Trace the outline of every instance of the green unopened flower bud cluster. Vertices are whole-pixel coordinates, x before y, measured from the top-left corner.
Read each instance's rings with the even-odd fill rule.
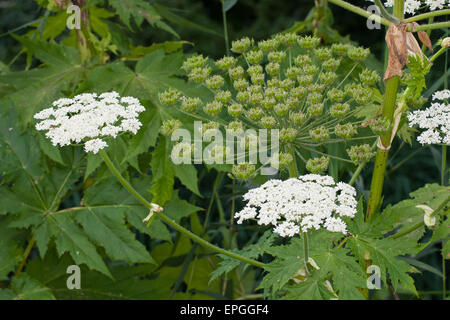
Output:
[[[330,46],[322,46],[319,38],[288,33],[264,41],[256,42],[248,37],[232,42],[233,56],[226,56],[216,61],[211,61],[200,55],[190,57],[182,64],[189,80],[204,86],[205,90],[211,92],[213,98],[185,97],[175,90],[170,89],[160,94],[159,98],[162,104],[172,106],[179,102],[182,111],[189,113],[204,113],[211,117],[219,117],[224,127],[236,132],[244,131],[249,128],[258,129],[278,129],[282,151],[285,145],[301,149],[303,144],[314,147],[331,143],[335,141],[350,140],[358,133],[358,125],[355,116],[357,109],[361,109],[371,102],[380,77],[376,72],[362,68],[340,68],[344,61],[347,66],[361,63],[370,53],[368,49],[357,47],[347,44],[334,44]],[[318,158],[308,162],[310,172],[323,172],[327,158]],[[364,160],[360,154],[365,149],[352,149],[349,158],[356,163]],[[383,130],[384,123],[378,122],[373,124],[372,130]],[[247,175],[242,167],[232,175],[242,177]],[[283,162],[290,162],[287,155]]]

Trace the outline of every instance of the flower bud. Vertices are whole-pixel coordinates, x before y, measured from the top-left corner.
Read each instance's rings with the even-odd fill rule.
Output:
[[[369,126],[370,126],[371,130],[377,135],[383,135],[388,133],[390,128],[390,121],[387,119],[383,117],[377,117],[376,119],[371,122]]]
[[[253,44],[253,40],[251,40],[247,37],[246,37],[239,40],[233,41],[231,51],[241,54],[246,52]]]
[[[331,58],[323,62],[322,66],[325,70],[330,71],[336,71],[340,64],[340,60],[339,59],[335,59]]]
[[[200,133],[204,134],[209,130],[219,130],[220,124],[216,122],[213,121],[209,121],[211,122],[203,123],[201,128],[199,128]]]
[[[329,91],[328,92],[328,97],[333,103],[342,102],[344,99],[346,95],[346,94],[344,91],[334,88]]]
[[[264,51],[267,52],[273,51],[277,49],[279,45],[279,41],[276,39],[271,39],[267,40],[264,40],[259,42],[258,45],[259,48]]]
[[[285,90],[289,90],[294,87],[295,83],[293,80],[289,79],[285,79],[281,81],[280,82],[280,88],[284,89]]]
[[[245,71],[244,70],[241,66],[236,66],[238,67],[230,68],[228,71],[229,74],[231,79],[235,80],[243,78],[244,76]]]
[[[314,64],[311,64],[303,66],[303,71],[305,74],[314,76],[315,75],[319,72],[319,68],[315,65]]]
[[[253,65],[249,67],[248,66],[247,73],[251,76],[257,75],[259,74],[263,74],[263,70],[262,66],[258,65]]]
[[[288,153],[280,153],[279,156],[279,160],[278,164],[280,169],[288,168],[290,164],[294,161],[294,159],[292,155]],[[274,166],[274,164],[271,165]]]
[[[328,59],[332,58],[332,53],[330,48],[318,48],[314,50],[315,55],[322,61],[328,60]]]
[[[323,156],[319,158],[309,159],[306,164],[306,169],[313,174],[320,174],[324,172],[328,169],[329,162],[329,158],[325,156]]]
[[[276,101],[274,97],[267,96],[263,99],[262,104],[263,108],[267,110],[272,110],[276,103]]]
[[[207,63],[208,59],[209,58],[205,58],[201,55],[196,55],[187,59],[183,62],[182,69],[188,72],[191,70],[199,68],[203,68],[206,63]]]
[[[296,80],[296,79],[300,74],[302,70],[300,68],[293,66],[295,67],[289,67],[286,71],[286,75],[289,79]]]
[[[243,106],[240,104],[239,104],[236,103],[229,106],[228,107],[228,112],[232,117],[237,118],[242,114],[243,110]]]
[[[169,88],[169,89],[163,92],[158,94],[159,98],[159,99],[164,105],[168,105],[168,106],[176,104],[179,101],[181,94],[178,90],[171,88]]]
[[[275,62],[280,63],[285,59],[286,55],[287,54],[283,51],[273,51],[268,54],[268,58],[270,62]]]
[[[262,93],[258,92],[256,93],[252,93],[249,98],[250,103],[254,105],[258,105],[262,102],[263,98],[263,97]]]
[[[264,116],[266,117],[262,117],[260,121],[263,127],[267,129],[272,129],[276,124],[277,123],[275,119],[271,116]]]
[[[341,138],[346,140],[350,138],[354,135],[357,134],[357,130],[353,127],[353,124],[349,122],[350,123],[344,124],[337,124],[335,127],[335,133],[337,137]]]
[[[304,67],[304,66],[312,63],[311,58],[307,55],[299,55],[294,59],[294,63],[299,67]]]
[[[224,82],[224,78],[222,76],[218,75],[214,75],[206,80],[206,85],[211,89],[218,89],[223,86]]]
[[[176,130],[182,127],[182,125],[181,121],[174,119],[170,119],[172,120],[167,120],[163,122],[160,129],[160,133],[165,136],[171,136],[175,130]]]
[[[360,164],[360,163],[369,161],[372,157],[374,157],[376,153],[372,151],[372,147],[368,144],[365,144],[357,146],[353,146],[349,149],[347,149],[347,152],[351,160],[356,164]]]
[[[292,142],[295,138],[297,134],[297,130],[294,128],[284,128],[280,130],[280,141],[283,143],[287,143]]]
[[[315,92],[310,92],[307,98],[307,102],[310,104],[317,104],[323,101],[323,95],[321,93]]]
[[[306,117],[304,113],[300,112],[296,112],[298,113],[293,113],[290,115],[290,119],[292,120],[295,125],[300,126],[304,121]]]
[[[248,86],[249,85],[247,80],[243,79],[239,79],[233,82],[233,84],[234,88],[239,91],[244,91]]]
[[[244,103],[248,103],[250,99],[250,93],[247,91],[242,91],[237,93],[236,97],[238,101]]]
[[[298,43],[299,37],[297,34],[293,33],[288,33],[284,34],[280,37],[283,39],[283,43],[287,46],[290,47],[294,46]]]
[[[280,71],[280,64],[276,62],[271,62],[266,65],[265,69],[268,74],[273,77],[278,75]]]
[[[250,178],[253,174],[255,171],[255,165],[247,163],[243,163],[243,164],[234,165],[232,168],[232,173],[235,178],[242,180],[246,180]]]
[[[349,58],[353,60],[354,61],[359,62],[364,61],[369,55],[371,50],[360,47],[353,47],[353,46],[349,48],[347,53]]]
[[[233,122],[229,122],[229,123],[226,128],[226,129],[235,134],[239,134],[244,132],[244,130],[243,123],[240,121],[231,121]]]
[[[222,105],[221,103],[217,101],[214,101],[207,104],[203,107],[203,111],[207,114],[213,116],[218,116],[222,109]]]
[[[231,98],[231,92],[227,90],[221,90],[216,93],[215,99],[221,103],[223,104],[227,104],[230,102]]]
[[[215,62],[216,66],[220,69],[225,71],[231,68],[237,63],[237,59],[233,57],[229,56],[226,56],[221,59]]]
[[[298,81],[300,85],[304,87],[309,85],[311,84],[313,80],[313,76],[311,75],[301,75],[297,77],[297,81]]]
[[[367,69],[366,69],[362,71],[359,76],[362,83],[366,86],[371,86],[375,84],[376,82],[380,81],[380,77],[376,71],[371,71]]]
[[[183,99],[182,102],[181,107],[183,111],[189,113],[193,113],[197,111],[198,109],[202,104],[202,103],[201,99],[197,97],[191,98],[188,97],[188,98]]]
[[[308,115],[312,116],[313,117],[317,117],[321,116],[323,112],[324,104],[322,103],[315,103],[309,105],[307,111]]]
[[[324,73],[320,73],[319,76],[319,81],[328,86],[335,82],[338,77],[336,73],[334,72],[326,72]]]
[[[315,142],[320,143],[326,142],[329,138],[329,133],[327,128],[323,126],[319,126],[319,127],[313,129],[309,131],[311,139]]]
[[[248,110],[248,116],[251,120],[256,121],[260,120],[263,115],[263,111],[262,109],[257,107],[258,108],[252,108]]]
[[[292,97],[296,97],[295,98],[300,100],[301,99],[306,95],[306,88],[304,87],[296,87],[291,89],[290,94]]]
[[[279,116],[285,116],[289,110],[289,106],[288,105],[279,103],[280,104],[275,105],[274,108],[275,113]]]
[[[447,37],[443,39],[441,45],[442,47],[449,48],[450,46],[450,37]]]
[[[334,53],[340,56],[344,56],[347,55],[348,49],[349,49],[349,45],[346,44],[336,43],[334,44],[333,44],[331,48]]]
[[[299,42],[300,46],[306,49],[315,48],[319,45],[321,40],[317,37],[305,36],[306,37],[301,37],[298,42]]]
[[[211,68],[207,67],[208,68],[196,68],[191,71],[188,76],[190,78],[188,79],[197,83],[202,83],[206,81],[211,72]]]
[[[341,119],[349,112],[350,108],[349,104],[347,103],[335,103],[337,104],[333,104],[330,110],[331,115],[336,118]]]
[[[247,52],[245,56],[249,64],[260,64],[263,59],[263,51],[259,50],[254,50]]]
[[[275,97],[277,101],[283,101],[287,98],[288,94],[289,93],[285,90],[280,88],[276,88],[274,91]]]
[[[265,77],[263,73],[259,74],[256,74],[251,76],[251,80],[253,84],[258,85],[260,85],[264,83]]]

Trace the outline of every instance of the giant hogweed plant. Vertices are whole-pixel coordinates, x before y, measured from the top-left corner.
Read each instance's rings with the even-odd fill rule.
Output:
[[[35,39],[19,38],[29,52],[44,63],[44,67],[21,73],[9,73],[0,80],[10,85],[2,92],[1,145],[1,194],[5,204],[1,208],[1,279],[8,287],[0,291],[2,298],[30,299],[91,296],[94,290],[101,298],[205,298],[205,288],[224,294],[228,277],[241,281],[240,294],[262,289],[264,297],[291,299],[369,299],[366,270],[371,266],[379,267],[381,280],[393,293],[418,294],[411,274],[425,265],[407,255],[417,254],[432,242],[448,239],[449,188],[444,183],[427,185],[410,194],[412,198],[387,207],[380,213],[380,193],[389,146],[396,134],[405,139],[412,138],[407,123],[433,131],[423,143],[446,143],[448,108],[446,91],[435,94],[440,101],[422,113],[417,111],[406,118],[409,109],[419,107],[427,73],[436,57],[446,50],[448,39],[441,42],[442,49],[429,59],[415,50],[416,55],[389,57],[401,62],[382,90],[375,72],[360,65],[368,50],[338,43],[330,48],[321,46],[318,39],[288,33],[255,45],[247,38],[233,43],[232,47],[242,58],[226,57],[213,64],[201,55],[184,59],[180,52],[167,55],[154,47],[133,68],[121,61],[91,60],[95,46],[64,46]],[[267,230],[256,242],[241,249],[225,249],[213,244],[197,213],[201,208],[181,198],[173,189],[175,177],[193,194],[200,195],[195,167],[191,164],[176,165],[170,162],[171,133],[182,125],[188,126],[196,119],[207,120],[205,129],[225,128],[238,131],[248,128],[279,128],[282,143],[280,160],[286,167],[289,179],[282,173],[243,195],[247,205],[235,214],[238,224],[252,224],[244,220],[256,220],[259,230]],[[375,147],[377,155],[368,208],[351,185],[370,160]],[[424,27],[403,25],[403,1],[394,1],[394,16],[383,12],[382,23],[395,25],[390,30],[402,40]],[[82,266],[84,288],[78,291],[65,290],[66,267],[74,263]],[[218,170],[231,171],[233,178],[258,183],[255,169],[247,164],[232,168],[213,166]],[[34,75],[36,79],[43,75],[59,88],[45,93],[22,80]],[[348,184],[337,180],[342,177],[340,163],[352,164],[353,176]],[[263,277],[257,288],[243,288],[255,275],[255,268],[263,270]],[[25,91],[39,98],[30,110],[22,98]],[[151,248],[143,246],[132,231],[151,237]],[[134,0],[132,8],[137,20],[146,2]],[[358,14],[364,11],[343,1],[332,1]],[[130,22],[130,11],[118,11],[125,23]],[[198,243],[205,249],[206,258],[196,257]],[[173,267],[176,257],[186,256],[182,266]],[[439,116],[430,128],[423,119]],[[422,239],[427,228],[433,230],[431,239]],[[174,242],[167,225],[179,232]],[[449,257],[447,241],[442,250],[443,258]],[[408,73],[399,74],[408,60]],[[185,292],[179,291],[182,281],[188,286]],[[187,217],[191,220],[188,229],[182,220]],[[366,139],[364,147],[354,145]],[[212,273],[209,283],[204,273]],[[212,74],[213,66],[222,70]],[[87,43],[97,41],[87,36]],[[340,164],[337,169],[328,163]]]

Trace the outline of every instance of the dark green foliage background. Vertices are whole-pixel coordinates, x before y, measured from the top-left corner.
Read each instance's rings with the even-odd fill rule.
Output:
[[[252,37],[256,40],[267,38],[273,34],[292,27],[296,22],[305,19],[313,5],[313,1],[305,0],[296,1],[282,0],[241,0],[227,13],[230,41],[244,36]],[[388,164],[384,190],[384,205],[396,203],[408,197],[409,193],[428,183],[438,182],[440,178],[440,149],[436,147],[421,147],[415,141],[411,146],[397,139],[393,146]],[[172,12],[196,24],[195,26],[186,24],[182,21],[169,21],[170,25],[179,33],[181,39],[191,43],[184,46],[185,52],[198,52],[213,58],[218,58],[224,56],[225,48],[222,33],[222,15],[220,2],[209,0],[159,0],[150,2],[155,5],[160,4],[170,8]],[[0,0],[0,75],[2,71],[1,62],[7,64],[13,60],[21,49],[22,45],[6,33],[41,17],[44,13],[33,0],[16,1],[10,0]],[[379,61],[384,61],[384,34],[383,30],[369,32],[365,26],[366,20],[330,4],[334,15],[334,27],[340,34],[365,47],[369,47]],[[146,46],[156,43],[177,39],[168,33],[144,24],[139,32],[127,32],[134,44]],[[205,197],[195,204],[206,209],[213,195],[212,191],[218,175],[215,171],[208,172],[199,166],[200,181],[199,190]],[[235,186],[225,177],[217,186],[217,192],[221,197],[223,208],[228,220],[231,209],[232,188],[234,188],[234,197],[239,200],[239,194],[245,191],[241,186]],[[442,280],[434,274],[425,271],[417,284],[418,291],[441,291]],[[215,204],[211,214],[211,226],[209,236],[218,243],[223,239],[218,222],[219,209]],[[371,169],[367,168],[356,184],[357,188],[367,196],[370,185]],[[421,259],[437,269],[441,269],[440,253],[437,249]],[[445,59],[444,55],[438,59],[433,69],[437,73],[429,75],[429,85],[441,77]],[[252,239],[252,234],[247,230],[240,230],[238,238],[240,245]],[[24,70],[26,55],[21,55],[13,65],[11,70]],[[185,199],[191,193],[180,185],[176,185],[180,190],[180,197]],[[68,201],[68,206],[80,200],[75,193]],[[30,268],[36,278],[39,272],[35,262]],[[425,294],[424,298],[433,298],[438,296]],[[142,234],[140,240],[145,242],[147,238]],[[22,35],[25,29],[14,32]],[[238,208],[242,205],[237,201]],[[384,298],[382,293],[378,298]]]

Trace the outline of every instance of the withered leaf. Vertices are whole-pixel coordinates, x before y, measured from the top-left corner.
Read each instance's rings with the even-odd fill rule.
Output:
[[[400,76],[402,68],[407,64],[408,56],[417,55],[424,57],[424,55],[418,42],[412,33],[418,24],[416,22],[409,24],[402,24],[398,25],[390,24],[385,38],[389,50],[388,63],[384,78],[385,81],[396,75]],[[433,51],[431,41],[426,33],[422,31],[418,32],[419,38],[431,51]],[[412,32],[407,31],[411,28]]]

